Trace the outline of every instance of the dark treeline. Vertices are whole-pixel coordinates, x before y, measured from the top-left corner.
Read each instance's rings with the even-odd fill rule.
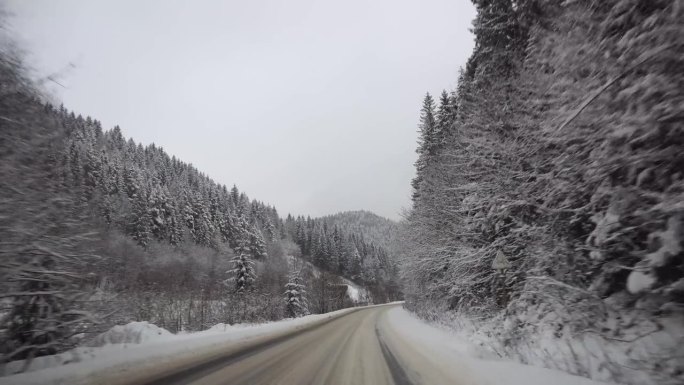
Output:
[[[565,1],[519,0],[474,0],[478,13],[473,25],[475,47],[454,91],[443,93],[437,103],[427,94],[421,110],[417,171],[413,184],[413,208],[407,216],[405,274],[407,306],[426,317],[442,317],[446,312],[491,323],[489,336],[499,342],[500,353],[545,355],[539,336],[549,330],[561,355],[544,357],[547,365],[585,375],[636,383],[644,380],[628,368],[645,370],[661,380],[681,379],[681,334],[662,339],[669,343],[643,345],[625,352],[626,361],[616,365],[606,357],[599,369],[577,359],[577,352],[561,341],[593,335],[605,344],[621,340],[642,343],[648,331],[665,329],[684,307],[684,212],[684,132],[682,122],[684,107],[684,46],[684,8],[681,1],[655,0]]]

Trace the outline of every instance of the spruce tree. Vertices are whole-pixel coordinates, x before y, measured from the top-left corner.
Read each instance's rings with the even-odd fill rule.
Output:
[[[431,95],[427,93],[424,99],[420,118],[418,147],[416,151],[419,157],[415,163],[416,171],[416,176],[411,182],[413,189],[413,196],[414,202],[419,196],[420,185],[424,176],[424,171],[428,164],[430,158],[435,147],[435,133],[436,129],[435,108],[434,101]]]
[[[436,116],[436,129],[434,135],[434,139],[432,144],[433,148],[431,150],[435,153],[443,146],[446,135],[454,121],[454,116],[452,100],[446,90],[443,90],[440,98],[439,107]]]
[[[258,229],[254,228],[249,234],[249,253],[252,258],[257,259],[263,259],[267,257],[267,253],[266,246],[265,242]]]
[[[236,248],[236,253],[234,257],[231,261],[233,265],[232,269],[230,271],[231,276],[228,281],[233,283],[235,292],[242,294],[247,291],[251,290],[256,279],[254,268],[254,264],[249,257],[249,254],[246,246],[241,245]]]
[[[285,312],[287,317],[294,318],[310,314],[309,313],[308,304],[305,294],[306,294],[305,287],[298,272],[291,272],[289,278],[288,282],[285,286],[286,290],[285,293]]]
[[[139,190],[132,200],[133,206],[129,224],[129,233],[138,244],[144,248],[147,248],[152,238],[152,233],[151,218],[149,212],[149,205],[148,194],[143,190]]]
[[[182,242],[183,238],[184,229],[183,224],[178,211],[174,205],[169,218],[169,222],[168,231],[169,241],[172,245],[177,246]]]

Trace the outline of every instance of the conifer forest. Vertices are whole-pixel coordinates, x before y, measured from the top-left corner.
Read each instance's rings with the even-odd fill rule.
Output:
[[[204,333],[216,325],[265,324],[399,301],[412,318],[448,331],[493,357],[609,383],[670,385],[684,383],[684,0],[471,0],[475,15],[469,30],[474,44],[452,85],[445,79],[442,91],[414,95],[416,143],[410,180],[406,180],[406,203],[391,220],[373,212],[373,206],[351,210],[331,208],[327,215],[283,211],[223,177],[214,176],[156,144],[141,142],[123,125],[110,127],[52,95],[36,75],[21,42],[3,26],[0,47],[0,377],[27,371],[31,362],[94,345],[118,326],[144,322],[172,334]],[[393,138],[387,138],[374,154],[392,151]],[[7,26],[13,18],[0,6],[0,23]],[[385,355],[384,339],[388,332],[375,325]],[[259,103],[279,103],[265,91]],[[253,156],[281,162],[266,151]],[[329,175],[345,174],[343,164],[329,171]],[[391,359],[386,358],[395,383],[399,383]],[[393,353],[406,369],[407,356]],[[296,186],[302,197],[308,196],[304,185]],[[247,159],[235,168],[250,170]],[[226,152],[243,144],[226,143]],[[291,151],[308,151],[305,143]],[[354,189],[367,189],[362,181]]]

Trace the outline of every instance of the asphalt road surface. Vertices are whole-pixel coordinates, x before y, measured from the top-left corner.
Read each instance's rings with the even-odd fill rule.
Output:
[[[146,383],[150,385],[173,384],[229,384],[233,385],[288,384],[296,385],[315,384],[370,384],[374,385],[395,384],[433,383],[429,377],[431,370],[424,365],[430,358],[411,352],[410,344],[398,342],[400,338],[386,323],[387,313],[393,305],[359,309],[316,327],[270,341],[261,345],[176,372]],[[426,377],[413,367],[406,367],[407,361],[428,372]],[[439,378],[434,383],[454,383],[444,378]]]

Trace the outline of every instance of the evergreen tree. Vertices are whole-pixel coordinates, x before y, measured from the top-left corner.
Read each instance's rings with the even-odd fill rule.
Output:
[[[440,99],[438,110],[436,114],[436,128],[434,133],[433,150],[435,152],[441,148],[444,144],[446,133],[450,131],[450,128],[454,121],[455,114],[454,113],[454,107],[452,99],[449,95],[446,90],[443,90]]]
[[[294,318],[310,314],[309,313],[308,306],[308,302],[305,295],[306,294],[305,287],[298,272],[291,272],[289,278],[288,282],[285,286],[286,290],[285,293],[285,312],[287,317]]]
[[[267,255],[266,245],[258,229],[254,229],[249,232],[249,253],[253,259],[266,259]]]
[[[352,246],[352,251],[350,260],[349,277],[354,280],[359,279],[361,276],[362,266],[361,268],[362,263],[362,259],[360,254],[356,246]]]
[[[177,210],[174,205],[169,218],[168,231],[169,242],[171,245],[178,246],[182,242],[183,238],[184,230],[182,221]]]
[[[235,209],[238,205],[240,200],[240,193],[236,185],[233,185],[230,192],[230,197],[234,208],[235,206]]]
[[[478,80],[491,83],[497,80],[503,80],[516,66],[516,62],[521,49],[524,48],[526,35],[519,23],[517,15],[514,9],[513,0],[472,0],[477,9],[477,15],[473,25],[473,32],[475,36],[475,49],[466,66],[466,75],[468,79],[474,79],[479,72]]]
[[[413,194],[414,201],[419,197],[420,186],[423,179],[424,171],[428,164],[430,158],[433,154],[435,147],[435,135],[436,131],[435,108],[434,101],[431,95],[427,93],[424,99],[420,118],[418,148],[417,147],[418,158],[415,163],[416,171],[416,177],[412,180]]]
[[[149,204],[147,194],[143,191],[139,191],[133,199],[133,205],[129,227],[129,232],[135,241],[144,248],[147,248],[152,238],[151,219],[149,213]]]
[[[235,256],[231,261],[233,266],[229,273],[231,276],[228,280],[233,283],[235,292],[241,294],[252,289],[256,278],[254,268],[254,264],[249,257],[247,247],[241,245],[237,247]]]
[[[93,198],[97,191],[98,186],[102,184],[102,165],[100,157],[98,156],[93,148],[88,148],[83,166],[83,173],[84,195],[83,197],[85,201],[89,201]]]
[[[148,214],[150,217],[151,231],[157,240],[162,240],[168,238],[167,234],[172,207],[169,201],[168,195],[164,188],[156,184],[151,190],[148,202],[149,206]]]

